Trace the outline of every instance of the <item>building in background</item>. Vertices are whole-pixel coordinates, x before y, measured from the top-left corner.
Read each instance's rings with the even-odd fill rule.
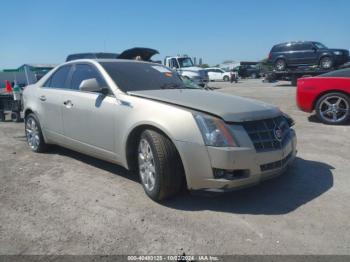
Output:
[[[24,64],[22,65],[16,69],[5,69],[1,71],[0,72],[0,88],[4,88],[5,86],[5,80],[9,81],[11,83],[17,82],[21,86],[33,83],[37,81],[42,78],[45,74],[55,67],[57,65],[51,64]]]

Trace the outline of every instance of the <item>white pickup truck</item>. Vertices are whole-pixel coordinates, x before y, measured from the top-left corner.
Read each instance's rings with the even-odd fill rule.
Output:
[[[195,66],[194,65],[191,58],[186,56],[167,56],[164,60],[164,65],[172,69],[177,71],[181,76],[192,80],[195,83],[201,86],[205,86],[208,83],[209,79],[207,71],[202,68]]]

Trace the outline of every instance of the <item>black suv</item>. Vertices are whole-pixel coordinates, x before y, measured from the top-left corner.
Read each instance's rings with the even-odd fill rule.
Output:
[[[324,45],[318,42],[308,41],[304,41],[300,42],[292,42],[284,43],[273,46],[270,52],[268,59],[272,64],[277,71],[283,71],[289,67],[295,67],[307,65],[317,65],[323,69],[330,69],[337,66],[341,65],[349,61],[349,51],[342,49],[329,49]]]
[[[261,77],[261,73],[259,68],[255,65],[240,65],[233,69],[233,71],[237,72],[239,77],[244,78],[249,78],[247,77],[255,78],[259,78]]]

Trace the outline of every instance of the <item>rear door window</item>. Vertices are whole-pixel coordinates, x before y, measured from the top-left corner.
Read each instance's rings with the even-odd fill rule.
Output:
[[[283,46],[274,46],[272,50],[272,52],[279,52],[283,51]]]
[[[67,88],[67,81],[71,67],[71,65],[66,65],[61,67],[53,73],[53,75],[45,82],[44,87],[57,88],[62,88],[60,89]]]
[[[301,44],[300,45],[300,50],[311,50],[313,46],[312,45],[311,43],[303,43]]]

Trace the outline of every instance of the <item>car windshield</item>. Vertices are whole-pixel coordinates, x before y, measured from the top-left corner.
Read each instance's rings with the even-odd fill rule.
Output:
[[[125,92],[132,91],[150,90],[173,89],[195,89],[200,88],[195,85],[188,82],[184,82],[180,77],[177,72],[172,71],[168,68],[159,64],[148,63],[138,62],[102,62],[100,63],[107,72],[112,79],[121,90]]]
[[[178,58],[178,61],[181,68],[186,67],[192,67],[193,65],[192,59],[190,58]]]
[[[322,49],[327,49],[327,47],[321,43],[317,42],[314,42],[314,44],[317,48]]]

